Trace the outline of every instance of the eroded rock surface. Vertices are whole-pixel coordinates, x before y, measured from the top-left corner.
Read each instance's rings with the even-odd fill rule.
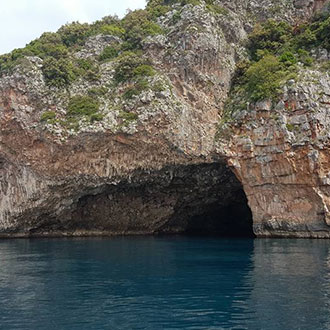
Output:
[[[235,129],[236,132],[231,144],[232,156],[230,162],[235,172],[243,184],[254,218],[254,229],[256,234],[262,236],[329,237],[330,182],[329,177],[329,142],[330,78],[328,73],[312,70],[300,72],[297,82],[285,87],[285,92],[277,105],[273,105],[269,102],[261,102],[253,109],[246,113],[246,117],[237,121]]]
[[[189,4],[180,9],[180,20],[175,8],[158,19],[158,24],[166,30],[165,34],[147,37],[142,41],[144,56],[151,58],[158,72],[147,81],[152,88],[128,100],[118,96],[99,96],[102,120],[92,121],[80,120],[75,128],[63,126],[70,98],[101,86],[107,86],[109,94],[114,87],[109,85],[115,75],[115,62],[101,63],[100,75],[94,82],[82,78],[75,81],[66,89],[59,90],[46,84],[42,71],[43,59],[29,56],[10,73],[0,77],[0,236],[58,235],[86,235],[176,233],[192,230],[202,231],[204,219],[213,218],[205,226],[216,231],[215,217],[221,223],[233,213],[249,222],[251,217],[246,206],[246,196],[252,212],[254,233],[259,236],[330,237],[330,185],[328,148],[330,89],[330,78],[325,72],[300,70],[301,81],[288,86],[281,101],[275,106],[265,100],[249,112],[242,112],[234,124],[231,135],[224,140],[218,141],[216,135],[237,63],[247,56],[245,47],[247,35],[258,20],[276,16],[291,23],[309,19],[316,10],[322,10],[326,1],[218,1],[225,10],[216,15],[208,10],[204,1],[195,6]],[[75,54],[76,58],[97,58],[107,46],[123,42],[118,37],[98,35],[90,38]],[[56,120],[40,123],[40,119],[45,110],[56,113]]]

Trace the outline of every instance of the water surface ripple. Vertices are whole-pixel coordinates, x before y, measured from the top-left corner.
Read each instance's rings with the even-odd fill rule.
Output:
[[[330,329],[330,240],[275,240],[261,239],[255,240],[173,237],[147,237],[131,238],[90,239],[0,240],[0,329],[30,330],[48,329],[78,330],[103,329],[204,329],[253,329],[274,330],[297,329],[315,330]]]

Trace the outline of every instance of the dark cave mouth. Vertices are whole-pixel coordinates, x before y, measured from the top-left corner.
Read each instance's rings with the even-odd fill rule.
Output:
[[[188,221],[187,226],[183,234],[189,236],[211,236],[229,238],[254,238],[252,214],[247,202],[244,192],[242,191],[237,193],[240,197],[238,201],[233,201],[226,205],[225,206],[216,204],[205,206],[205,211],[192,217]]]
[[[84,232],[97,232],[122,235],[139,234],[169,235],[176,234],[195,236],[240,237],[254,238],[252,216],[243,187],[234,174],[224,163],[213,163],[173,167],[152,173],[139,173],[129,182],[124,181],[116,185],[105,185],[102,190],[98,190],[94,193],[84,194],[78,201],[69,217],[70,221],[65,222],[70,226],[59,230],[80,230]]]
[[[181,229],[180,234],[187,236],[207,236],[229,238],[254,238],[252,213],[248,205],[247,198],[242,188],[231,193],[231,198],[224,201],[220,200],[210,204],[200,204],[197,209],[195,205],[188,205],[192,210],[190,217],[183,213],[185,216],[185,220],[181,225]],[[167,232],[170,233],[175,230],[178,222],[179,216],[176,216],[174,221],[171,222],[169,227],[167,227]]]

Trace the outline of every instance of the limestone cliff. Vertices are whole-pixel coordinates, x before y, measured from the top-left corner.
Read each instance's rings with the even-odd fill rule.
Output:
[[[123,21],[108,17],[90,26],[77,23],[62,27],[57,34],[46,34],[25,48],[0,57],[0,236],[144,234],[210,230],[217,230],[220,222],[226,223],[224,232],[247,228],[251,220],[247,202],[252,212],[254,233],[259,236],[330,237],[329,209],[330,205],[328,139],[330,92],[330,78],[324,66],[328,59],[327,51],[321,47],[310,50],[316,62],[310,67],[297,63],[297,78],[282,82],[280,94],[276,100],[245,101],[246,108],[235,112],[225,125],[219,125],[225,117],[228,99],[237,100],[231,91],[237,77],[237,65],[250,57],[247,41],[256,24],[271,18],[295,26],[307,22],[318,12],[325,11],[326,1],[315,0],[277,1],[165,1],[151,0],[145,11],[130,13]]]

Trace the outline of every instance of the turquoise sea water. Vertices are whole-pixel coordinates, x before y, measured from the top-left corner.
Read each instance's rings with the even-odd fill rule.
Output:
[[[262,329],[271,330],[300,329],[313,330],[330,329],[330,240],[269,240],[263,239],[251,240],[207,238],[170,237],[162,238],[148,237],[138,238],[131,237],[106,239],[66,239],[0,240],[0,329],[34,329],[63,329],[68,330],[81,329]]]

